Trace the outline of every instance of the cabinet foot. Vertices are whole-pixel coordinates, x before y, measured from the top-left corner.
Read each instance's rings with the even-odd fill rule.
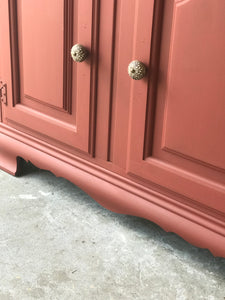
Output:
[[[11,153],[6,152],[5,150],[1,148],[0,151],[0,169],[14,176],[20,176],[22,172],[23,159]]]

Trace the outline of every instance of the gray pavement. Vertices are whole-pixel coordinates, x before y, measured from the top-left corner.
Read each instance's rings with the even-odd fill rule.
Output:
[[[37,299],[114,300],[139,299],[143,300],[198,299],[225,300],[225,258],[215,258],[207,249],[200,249],[191,245],[175,234],[166,232],[154,223],[140,218],[116,214],[107,210],[102,207],[81,190],[65,179],[56,177],[48,171],[40,170],[27,163],[24,168],[24,173],[22,177],[16,178],[0,170],[0,300],[14,299],[18,300]]]

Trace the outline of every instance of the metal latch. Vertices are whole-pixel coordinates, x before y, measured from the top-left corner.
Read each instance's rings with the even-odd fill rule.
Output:
[[[4,82],[0,81],[0,99],[3,104],[7,105],[7,86]]]

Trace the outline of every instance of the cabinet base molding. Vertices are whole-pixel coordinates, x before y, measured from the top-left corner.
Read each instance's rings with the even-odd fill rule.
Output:
[[[149,189],[127,178],[123,177],[83,159],[68,153],[53,146],[10,128],[5,125],[0,125],[0,168],[13,175],[18,175],[20,172],[20,157],[27,161],[29,161],[39,168],[49,170],[58,177],[63,177],[75,184],[89,195],[100,204],[111,211],[122,214],[132,215],[144,218],[156,223],[168,232],[174,232],[190,243],[201,248],[206,248],[210,250],[214,256],[225,257],[225,221],[218,217],[217,213],[209,210],[209,214],[203,210],[191,207],[186,204],[175,201],[172,198],[160,193]]]

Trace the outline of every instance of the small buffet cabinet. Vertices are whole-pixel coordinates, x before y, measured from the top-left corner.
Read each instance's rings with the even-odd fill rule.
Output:
[[[18,175],[21,158],[32,163],[40,168],[49,170],[57,176],[64,177],[77,185],[103,206],[115,212],[143,217],[158,224],[167,231],[174,232],[198,247],[207,248],[216,256],[225,257],[225,0],[219,0],[11,0],[0,0],[0,168],[14,175]]]

